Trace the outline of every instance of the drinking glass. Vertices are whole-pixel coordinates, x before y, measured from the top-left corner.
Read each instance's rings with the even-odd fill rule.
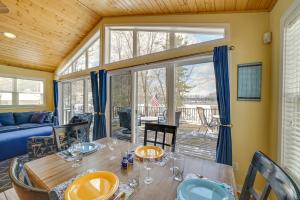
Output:
[[[145,176],[144,183],[147,184],[151,184],[153,182],[153,178],[150,175],[150,170],[152,169],[152,165],[154,161],[154,158],[150,157],[148,158],[144,158],[143,160],[144,168],[146,169],[147,173],[146,178]]]
[[[174,179],[177,181],[182,181],[183,179],[183,174],[184,170],[185,162],[184,156],[180,155],[177,155],[175,159],[174,160],[174,171],[173,169]]]
[[[73,162],[72,167],[79,167],[83,159],[83,156],[81,150],[82,148],[81,143],[74,143],[74,145],[73,143],[69,149],[69,153],[70,152],[73,158]]]
[[[128,185],[132,188],[137,188],[139,186],[140,170],[140,166],[138,165],[129,165],[127,169],[128,179]]]
[[[115,146],[113,142],[108,142],[108,144],[107,144],[110,151],[111,151],[111,155],[109,159],[112,160],[116,159],[116,156],[114,154],[115,147],[113,146]]]

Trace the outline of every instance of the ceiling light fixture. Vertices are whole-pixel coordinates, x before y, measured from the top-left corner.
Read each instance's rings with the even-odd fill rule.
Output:
[[[12,33],[8,32],[3,32],[2,34],[6,37],[11,39],[15,39],[16,37],[16,35]]]

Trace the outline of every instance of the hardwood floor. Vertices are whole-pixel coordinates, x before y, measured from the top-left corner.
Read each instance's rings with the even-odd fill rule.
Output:
[[[16,193],[14,189],[15,188],[11,188],[11,189],[5,191],[1,193],[0,194],[0,200],[19,200],[19,198]]]

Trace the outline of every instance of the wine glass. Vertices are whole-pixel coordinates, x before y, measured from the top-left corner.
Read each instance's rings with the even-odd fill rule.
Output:
[[[145,176],[144,183],[147,184],[151,184],[153,182],[153,178],[150,175],[150,170],[152,169],[152,165],[154,161],[154,159],[153,155],[150,154],[148,157],[143,159],[144,168],[146,169],[147,173],[146,178]]]
[[[74,145],[73,143],[69,149],[69,153],[70,152],[73,158],[73,162],[72,167],[79,167],[83,158],[82,159],[81,144],[79,143],[74,143]]]
[[[108,142],[108,147],[111,152],[111,155],[109,159],[112,160],[116,159],[116,156],[114,154],[115,146],[114,148],[114,143],[112,142]]]

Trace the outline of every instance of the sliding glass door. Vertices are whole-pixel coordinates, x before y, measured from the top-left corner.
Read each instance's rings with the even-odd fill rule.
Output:
[[[131,141],[132,136],[132,113],[133,115],[132,108],[132,103],[131,99],[132,95],[132,78],[129,72],[118,73],[110,76],[110,114],[110,124],[111,136],[116,137],[123,140]]]
[[[93,105],[90,79],[88,78],[83,78],[79,79],[76,79],[72,80],[64,81],[61,83],[62,91],[62,114],[61,123],[63,124],[67,124],[74,115],[84,113],[93,113]]]
[[[136,102],[134,106],[136,111],[136,118],[135,122],[136,130],[136,143],[143,143],[144,129],[144,123],[159,123],[160,121],[164,123],[167,122],[167,98],[166,75],[166,69],[164,65],[161,66],[156,66],[151,69],[146,69],[135,72],[136,74],[135,94]]]
[[[184,153],[209,159],[215,159],[215,152],[218,133],[219,119],[216,95],[216,89],[214,71],[212,60],[212,56],[194,57],[187,58],[129,69],[116,73],[110,77],[110,113],[111,135],[120,139],[133,140],[137,143],[142,144],[143,140],[145,123],[155,123],[176,125],[178,129],[177,136],[177,148]]]

